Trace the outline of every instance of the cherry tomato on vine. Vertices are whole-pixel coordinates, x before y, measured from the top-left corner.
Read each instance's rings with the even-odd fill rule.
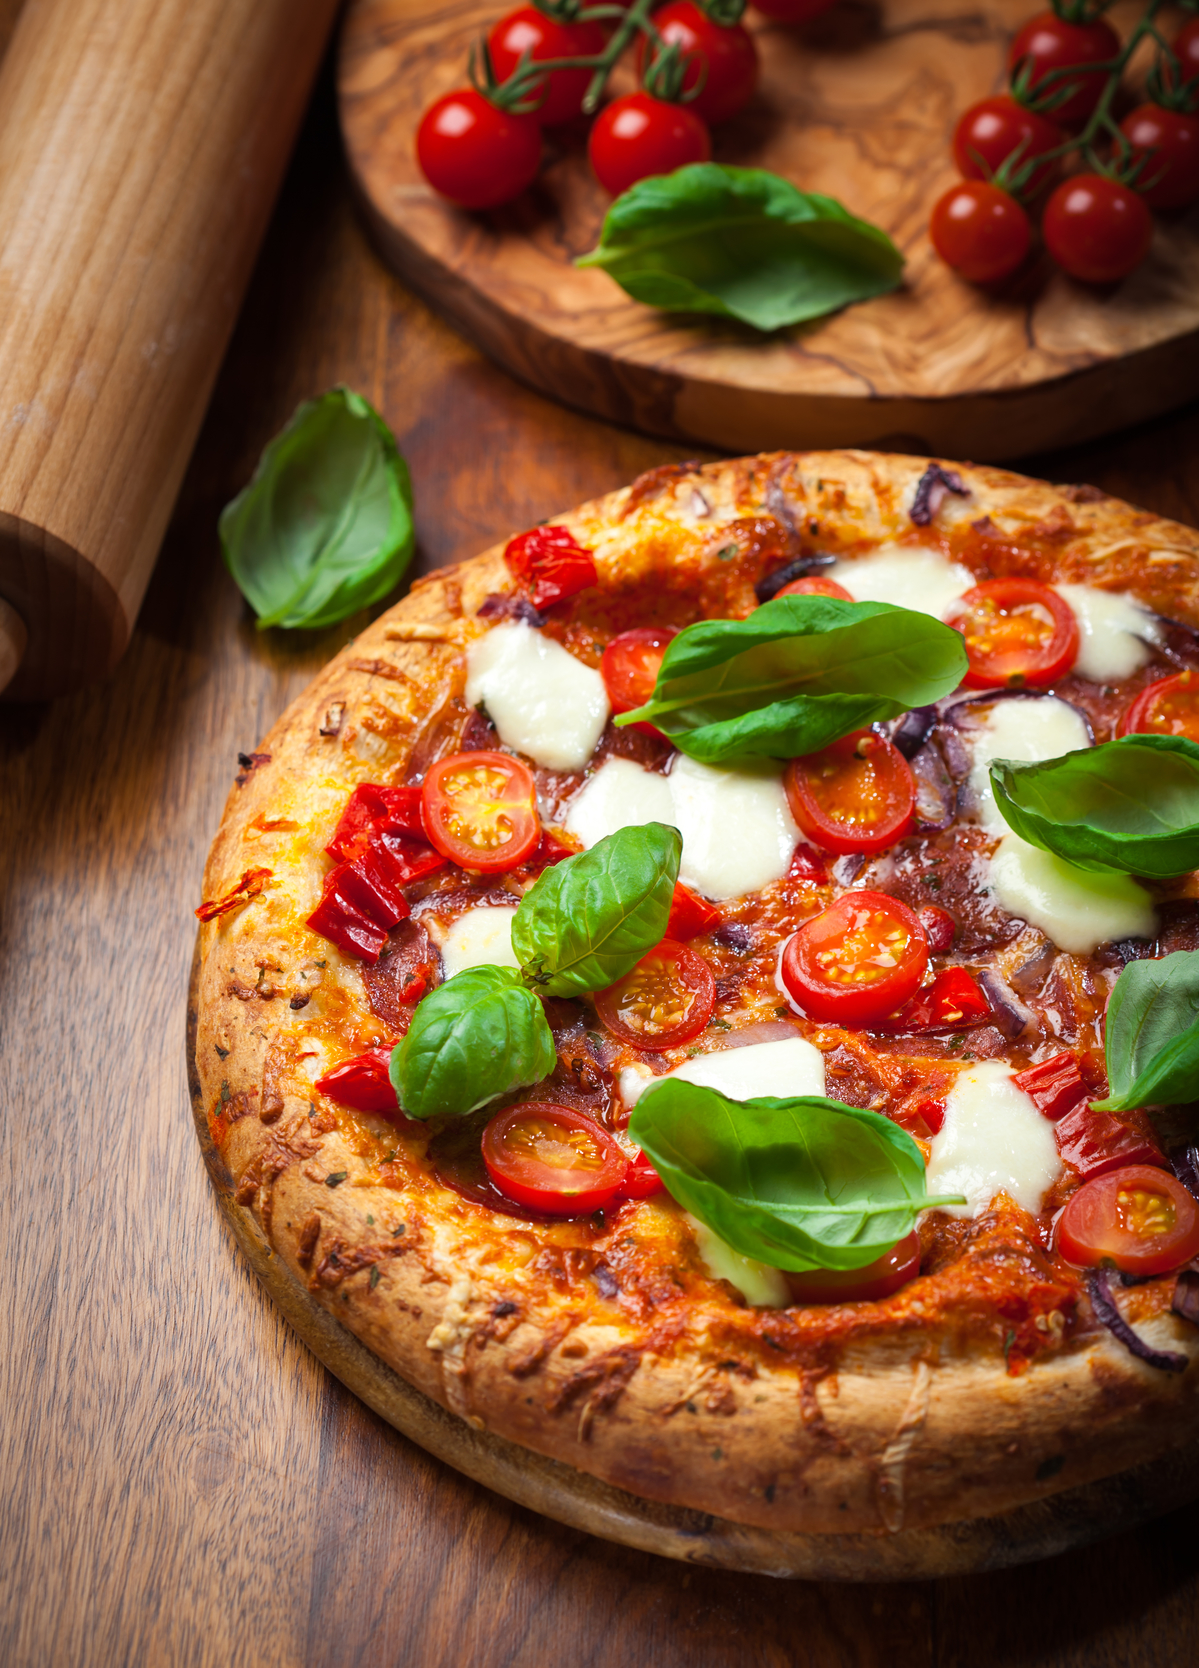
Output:
[[[1199,77],[1199,17],[1184,25],[1172,43],[1172,50],[1181,67],[1181,82],[1186,83]]]
[[[882,893],[865,889],[847,892],[826,910],[803,925],[786,943],[780,968],[783,985],[808,1017],[824,1024],[866,1025],[883,1020],[913,996],[928,968],[928,939],[916,914],[902,902]]]
[[[836,582],[820,576],[809,576],[792,581],[777,592],[774,599],[788,596],[819,595],[847,601],[855,600],[848,591]]]
[[[830,9],[835,0],[754,0],[755,9],[774,21],[792,24],[805,24]]]
[[[837,853],[881,851],[906,833],[911,824],[915,800],[915,782],[907,762],[891,742],[869,729],[850,734],[822,750],[790,761],[783,781],[791,811],[801,830],[824,849]]]
[[[629,712],[647,703],[652,697],[660,666],[670,640],[679,633],[677,629],[668,625],[635,628],[617,635],[607,646],[600,661],[600,670],[614,714]],[[661,739],[661,733],[651,724],[639,722],[633,728]]]
[[[602,110],[592,127],[588,145],[589,161],[600,184],[613,195],[621,194],[642,178],[673,172],[684,165],[710,160],[712,143],[706,125],[688,106],[662,101],[643,91],[619,97]]]
[[[972,688],[995,688],[1049,684],[1072,667],[1079,650],[1079,628],[1072,609],[1054,589],[1035,581],[1017,578],[988,580],[966,592],[946,613],[947,622],[963,633],[969,666],[963,683]]]
[[[667,44],[676,44],[684,57],[695,55],[685,72],[681,88],[688,93],[703,81],[701,90],[688,107],[710,125],[733,118],[754,93],[758,72],[758,53],[752,37],[740,22],[725,27],[712,19],[692,0],[672,0],[653,14],[653,22]],[[643,35],[638,51],[638,74],[643,76],[647,55],[646,40]]]
[[[1181,673],[1150,684],[1133,699],[1120,721],[1119,734],[1146,733],[1178,736],[1199,743],[1199,673],[1189,669]]]
[[[997,282],[1011,275],[1024,262],[1031,244],[1031,229],[1026,212],[1012,195],[983,180],[968,180],[951,188],[935,204],[930,221],[930,238],[938,255],[968,281],[983,284]]]
[[[1183,1264],[1199,1253],[1199,1205],[1182,1183],[1169,1173],[1150,1165],[1131,1165],[1093,1178],[1072,1194],[1058,1223],[1058,1243],[1065,1258],[1087,1268],[1109,1260],[1125,1272],[1146,1275],[1164,1273]]]
[[[1068,87],[1073,89],[1065,100],[1044,114],[1065,127],[1081,127],[1093,112],[1106,86],[1107,73],[1088,67],[1111,61],[1120,53],[1121,41],[1113,27],[1101,18],[1086,23],[1072,23],[1047,10],[1029,20],[1015,36],[1009,54],[1009,69],[1015,74],[1023,60],[1028,64],[1028,89],[1035,91],[1049,71],[1076,69],[1081,73],[1057,77],[1044,88],[1045,94]]]
[[[715,1000],[715,981],[707,962],[679,942],[665,938],[622,979],[593,997],[598,1017],[618,1040],[637,1049],[656,1051],[681,1046],[701,1033],[709,1020]]]
[[[533,61],[574,57],[593,57],[602,53],[607,39],[598,22],[560,22],[533,6],[524,6],[506,15],[489,31],[488,42],[495,75],[501,83],[510,77],[523,54],[528,53]],[[550,126],[578,117],[593,72],[585,69],[555,71],[534,86],[537,94],[549,83],[543,101],[531,114],[540,125]]]
[[[532,117],[516,115],[498,108],[473,87],[453,91],[432,104],[422,117],[416,135],[417,160],[424,175],[436,191],[464,209],[487,209],[508,202],[529,186],[537,175],[541,153],[540,127]]]
[[[863,1267],[853,1270],[817,1270],[800,1273],[785,1272],[784,1276],[794,1302],[798,1304],[855,1302],[881,1299],[892,1294],[920,1273],[920,1248],[918,1234],[912,1232],[880,1257]]]
[[[988,180],[1011,155],[1018,152],[1017,167],[1061,145],[1066,137],[1062,129],[1046,117],[1028,109],[1005,93],[985,99],[969,108],[959,120],[954,134],[953,151],[956,166],[964,178]],[[1030,176],[1027,189],[1034,193],[1046,184],[1053,170],[1053,163],[1046,163]]]
[[[429,840],[442,855],[461,867],[487,872],[500,872],[514,867],[534,849],[541,835],[534,778],[523,763],[505,754],[482,750],[443,757],[429,768],[421,788],[422,819]]]
[[[1131,162],[1146,159],[1137,179],[1138,192],[1151,208],[1172,209],[1186,206],[1199,199],[1199,114],[1186,114],[1149,103],[1136,108],[1121,124],[1121,130],[1132,146]]]
[[[1071,177],[1055,190],[1047,202],[1042,222],[1042,234],[1049,253],[1068,274],[1084,282],[1111,283],[1128,276],[1149,252],[1153,232],[1152,217],[1143,197],[1130,187],[1103,175],[1088,173]]]
[[[493,1184],[508,1197],[532,1209],[556,1215],[585,1215],[609,1203],[623,1186],[629,1170],[629,1160],[611,1134],[574,1109],[548,1102],[528,1102],[510,1107],[493,1118],[482,1134],[482,1155]]]

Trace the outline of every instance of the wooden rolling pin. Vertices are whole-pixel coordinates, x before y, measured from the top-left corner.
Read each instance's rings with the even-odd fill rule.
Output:
[[[9,699],[46,699],[107,675],[126,645],[244,292],[336,11],[337,0],[27,0],[0,69],[0,678]]]

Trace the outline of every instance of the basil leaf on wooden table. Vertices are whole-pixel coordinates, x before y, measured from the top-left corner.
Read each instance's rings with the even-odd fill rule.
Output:
[[[641,1096],[631,1114],[628,1133],[648,1154],[672,1196],[742,1255],[785,1270],[854,1269],[872,1262],[912,1230],[918,1213],[934,1204],[965,1203],[961,1196],[929,1198],[925,1190],[925,1163],[916,1142],[888,1118],[820,1097],[760,1098],[738,1103],[710,1088],[666,1078]]]
[[[1090,1103],[1101,1110],[1119,1112],[1154,1105],[1179,1104],[1199,1099],[1199,951],[1178,951],[1159,959],[1138,960],[1127,965],[1117,980],[1108,1003],[1105,1024],[1105,1053],[1109,1090],[1107,1098]]]
[[[968,668],[962,635],[928,615],[874,602],[851,602],[819,596],[795,596],[768,601],[744,621],[705,620],[685,628],[667,647],[651,702],[614,720],[618,725],[647,720],[668,735],[680,750],[707,764],[750,753],[788,758],[816,751],[855,730],[935,701],[955,689]]]
[[[343,386],[300,406],[287,426],[266,446],[250,484],[222,511],[219,528],[224,561],[256,613],[259,628],[324,628],[383,598],[402,578],[414,551],[413,500],[408,469],[385,422],[362,397]]]
[[[514,968],[483,966],[463,970],[425,996],[417,1007],[408,1032],[391,1053],[390,1077],[403,1113],[420,1120],[444,1113],[465,1114],[514,1089],[540,1081],[554,1069],[557,1060],[553,1039],[540,1000],[522,985],[519,972]]]
[[[801,192],[788,181],[767,171],[698,163],[640,181],[613,203],[605,218],[599,246],[575,264],[601,267],[635,299],[661,309],[722,314],[766,332],[821,317],[845,306],[896,288],[901,280],[904,258],[884,231],[854,216],[832,198]]]
[[[526,981],[544,995],[561,997],[602,989],[624,976],[665,934],[681,858],[682,841],[678,830],[658,822],[618,830],[589,849],[546,869],[521,902],[512,923],[512,944]]]
[[[1199,745],[1179,736],[1135,734],[1039,763],[995,760],[990,767],[995,801],[1007,823],[1026,841],[1089,871],[1117,870],[1154,878],[1174,877],[1199,868]]]

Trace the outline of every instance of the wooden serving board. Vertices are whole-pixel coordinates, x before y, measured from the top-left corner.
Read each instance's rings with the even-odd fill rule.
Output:
[[[319,1304],[273,1251],[250,1211],[236,1203],[231,1175],[211,1139],[196,1066],[197,991],[200,961],[198,939],[189,989],[186,1045],[188,1077],[195,1129],[222,1214],[251,1267],[292,1327],[326,1367],[376,1413],[427,1451],[504,1497],[564,1524],[630,1547],[690,1563],[774,1576],[831,1581],[919,1580],[998,1569],[1055,1555],[1133,1527],[1199,1497],[1199,1441],[1129,1471],[1054,1495],[1016,1511],[922,1530],[840,1536],[771,1531],[640,1498],[462,1420],[404,1381]]]
[[[1158,224],[1151,257],[1127,282],[1106,291],[1076,284],[1043,258],[997,295],[959,281],[932,253],[925,228],[933,202],[956,178],[948,149],[956,119],[969,103],[1003,87],[1006,43],[1035,7],[1031,0],[843,0],[802,31],[747,15],[763,64],[759,93],[737,120],[715,131],[715,161],[773,169],[805,189],[826,193],[887,230],[908,258],[905,288],[818,323],[766,337],[732,322],[658,312],[628,298],[604,272],[573,268],[572,259],[595,246],[608,200],[588,169],[584,134],[551,133],[541,180],[514,205],[488,214],[464,214],[433,194],[416,167],[412,140],[421,112],[434,98],[465,82],[468,45],[504,10],[503,0],[353,0],[344,25],[338,77],[341,118],[352,172],[381,249],[400,276],[516,376],[572,406],[661,435],[737,451],[853,445],[998,460],[1092,438],[1182,404],[1199,384],[1199,210]],[[1111,15],[1123,30],[1140,9],[1121,0]]]

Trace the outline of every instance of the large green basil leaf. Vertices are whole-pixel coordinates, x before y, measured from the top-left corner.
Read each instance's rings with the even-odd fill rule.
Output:
[[[933,1204],[964,1203],[962,1196],[927,1198],[924,1159],[912,1138],[886,1117],[820,1097],[766,1098],[735,1102],[713,1089],[668,1078],[642,1095],[630,1115],[629,1134],[649,1155],[672,1196],[742,1255],[788,1271],[859,1268],[876,1259],[912,1230],[917,1214]]]
[[[994,760],[990,772],[997,806],[1012,829],[1029,843],[1049,851],[1080,868],[1102,872],[1117,870],[1154,878],[1173,877],[1199,868],[1199,746],[1183,737],[1133,733],[1090,749],[1082,749],[1041,763]]]
[[[328,626],[381,599],[398,584],[410,562],[414,546],[413,501],[408,469],[385,422],[362,397],[343,386],[300,406],[286,427],[266,446],[250,484],[221,512],[219,531],[225,563],[258,616],[258,627],[315,628]]]
[[[512,945],[526,980],[545,996],[567,996],[604,988],[624,976],[664,936],[681,858],[681,836],[677,830],[657,822],[621,829],[587,850],[546,869],[522,900],[512,923]]]
[[[557,1061],[553,1038],[539,999],[521,984],[519,972],[511,968],[484,966],[463,970],[428,994],[418,1005],[407,1035],[393,1048],[389,1074],[403,1113],[422,1120],[441,1114],[465,1114],[511,1090],[540,1081],[553,1070]]]
[[[616,719],[618,725],[647,720],[668,735],[679,749],[704,763],[716,763],[736,755],[759,754],[787,758],[816,751],[854,730],[934,701],[955,689],[968,668],[962,635],[928,615],[874,602],[851,602],[820,596],[793,596],[769,601],[743,621],[705,620],[685,628],[667,647],[651,702]]]
[[[701,163],[642,180],[615,201],[606,215],[598,248],[575,264],[602,267],[635,299],[661,309],[722,314],[767,332],[823,316],[845,306],[896,288],[901,280],[904,258],[884,231],[852,215],[833,198],[800,192],[792,183],[768,171]]]
[[[1110,1095],[1091,1104],[1102,1110],[1117,1112],[1146,1106],[1184,1103],[1199,1099],[1199,951],[1179,951],[1158,959],[1138,960],[1127,965],[1118,978],[1108,1002],[1105,1025],[1105,1052]]]

